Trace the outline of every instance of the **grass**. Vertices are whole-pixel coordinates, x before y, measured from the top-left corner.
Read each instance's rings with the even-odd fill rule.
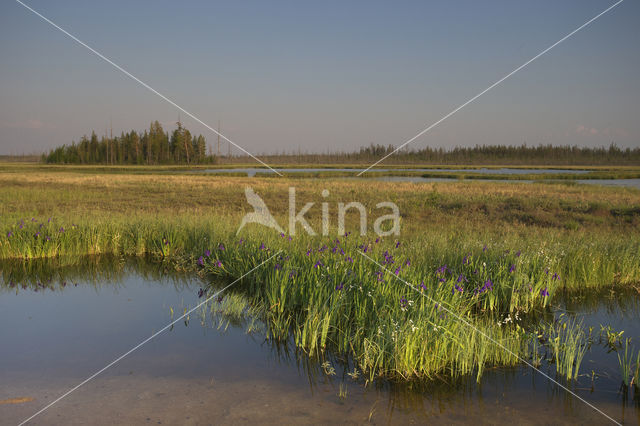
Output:
[[[159,270],[201,274],[213,283],[235,279],[279,250],[282,254],[237,284],[222,307],[228,321],[242,321],[248,309],[266,324],[265,334],[275,342],[289,339],[312,356],[322,358],[329,352],[345,354],[354,360],[354,367],[370,381],[378,377],[412,378],[459,377],[473,374],[479,379],[487,366],[515,366],[520,358],[538,360],[540,345],[552,352],[558,374],[572,380],[577,376],[584,350],[584,337],[578,324],[553,322],[550,304],[562,297],[610,289],[622,291],[640,282],[640,191],[624,188],[472,182],[414,184],[340,179],[283,179],[140,173],[136,168],[97,174],[90,168],[76,170],[37,168],[23,172],[7,166],[0,178],[0,260],[14,264],[5,280],[23,284],[39,272],[37,265],[56,260],[61,268],[86,268],[87,254],[153,259]],[[307,217],[314,228],[320,230],[320,202],[327,202],[335,217],[337,202],[363,201],[370,216],[368,230],[376,216],[375,203],[388,200],[398,204],[402,217],[402,233],[397,237],[356,236],[357,215],[347,215],[348,236],[337,236],[332,222],[330,237],[312,237],[299,233],[291,239],[251,224],[236,236],[236,229],[247,207],[242,188],[249,184],[264,200],[281,224],[286,222],[288,186],[296,186],[298,209],[308,201],[317,204]],[[383,265],[384,269],[360,255],[362,251]],[[508,348],[511,354],[492,343],[493,339]],[[331,194],[326,199],[318,196],[324,188]],[[475,330],[460,322],[461,317],[473,325]],[[396,275],[412,285],[407,287]]]

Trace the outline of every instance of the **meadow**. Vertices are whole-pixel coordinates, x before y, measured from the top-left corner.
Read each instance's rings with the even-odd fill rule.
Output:
[[[277,256],[229,290],[240,306],[262,317],[269,340],[293,339],[297,347],[320,360],[329,352],[352,359],[356,373],[372,380],[382,377],[406,380],[474,375],[479,379],[487,367],[520,365],[522,359],[554,370],[557,375],[571,381],[577,377],[588,340],[584,330],[572,319],[555,315],[553,308],[567,298],[614,292],[635,297],[640,289],[640,190],[559,183],[531,184],[462,180],[455,182],[422,183],[386,182],[335,177],[320,179],[301,176],[292,178],[195,175],[138,167],[73,167],[7,164],[0,166],[0,259],[24,265],[54,259],[59,268],[77,264],[92,255],[142,258],[171,270],[202,275],[212,284],[203,290],[203,298],[273,255]],[[330,235],[311,237],[302,232],[280,234],[258,225],[249,225],[236,235],[241,217],[252,210],[244,198],[244,186],[251,186],[263,199],[279,223],[286,224],[289,186],[296,187],[298,211],[306,202],[315,202],[306,217],[316,230],[321,229],[321,202],[327,202],[331,218]],[[374,206],[380,201],[396,202],[401,213],[401,233],[380,238],[372,232],[373,220],[381,214]],[[359,235],[357,212],[347,213],[347,233],[338,235],[335,222],[338,202],[359,201],[367,207],[368,235]],[[628,386],[638,385],[637,349],[630,345],[620,357]],[[36,274],[3,278],[13,284],[36,288],[50,285]],[[626,174],[630,171],[609,169],[606,173]]]

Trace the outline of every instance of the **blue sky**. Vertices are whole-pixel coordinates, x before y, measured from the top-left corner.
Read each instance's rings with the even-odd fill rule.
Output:
[[[223,133],[252,153],[349,151],[371,143],[398,145],[612,4],[607,0],[555,1],[324,2],[276,1],[209,2],[201,1],[108,2],[24,0],[25,2],[215,128],[220,119]],[[622,147],[640,146],[640,3],[628,0],[410,145],[415,148],[499,144],[544,143],[598,146],[615,142]],[[146,128],[155,118],[171,129],[180,112],[85,49],[14,1],[6,0],[0,7],[0,155],[39,152],[81,137],[94,129],[100,134],[112,120],[114,131]],[[182,114],[183,123],[213,142],[215,135]]]

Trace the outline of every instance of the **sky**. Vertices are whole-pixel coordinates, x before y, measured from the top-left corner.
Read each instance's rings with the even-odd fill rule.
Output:
[[[614,3],[610,0],[462,1],[245,1],[112,1],[104,2],[24,0],[24,2],[214,128],[220,120],[222,133],[251,153],[354,151],[370,143],[398,146]],[[640,147],[640,1],[627,0],[410,144],[409,148],[471,146],[478,144],[541,144]],[[0,154],[40,153],[92,132],[103,134],[112,122],[113,132],[146,129],[154,119],[171,131],[179,117],[192,133],[202,133],[210,144],[217,139],[212,132],[113,67],[13,0],[0,3]]]

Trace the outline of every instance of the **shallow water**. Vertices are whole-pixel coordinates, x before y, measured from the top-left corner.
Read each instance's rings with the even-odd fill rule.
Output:
[[[392,171],[401,172],[469,172],[485,174],[541,174],[562,173],[577,174],[588,173],[588,170],[565,169],[534,169],[500,168],[493,169],[483,168],[455,169],[419,168],[395,169],[379,168],[371,169],[372,172],[388,172]],[[258,173],[272,174],[274,171],[266,168],[215,168],[195,171],[193,173],[245,173],[250,177],[254,176]],[[331,172],[351,172],[355,173],[363,171],[365,169],[351,168],[279,168],[278,171],[285,173],[302,173]]]
[[[258,422],[275,424],[360,423],[389,424],[424,423],[514,423],[518,424],[563,423],[608,423],[605,418],[527,367],[487,370],[479,386],[473,378],[452,383],[441,381],[404,385],[382,382],[367,386],[346,376],[341,360],[329,357],[338,374],[327,377],[318,362],[312,361],[288,344],[276,345],[263,339],[261,332],[246,334],[246,324],[241,321],[218,330],[219,318],[192,314],[188,323],[180,322],[35,418],[31,424],[245,424]],[[0,400],[27,396],[33,401],[0,405],[0,424],[18,424],[171,321],[170,307],[176,317],[199,302],[197,292],[202,283],[197,279],[176,275],[170,277],[165,269],[141,270],[139,266],[115,267],[104,273],[89,272],[86,278],[60,275],[66,282],[64,289],[52,282],[55,290],[23,288],[15,280],[9,288],[7,276],[15,277],[4,264],[5,284],[0,287]],[[639,403],[617,393],[620,379],[616,355],[596,345],[586,356],[580,371],[586,374],[593,368],[600,374],[591,392],[591,378],[584,376],[572,387],[579,395],[619,421],[634,425],[640,422]],[[616,330],[625,329],[625,336],[640,341],[640,310],[637,298],[574,300],[558,308],[583,318],[586,325],[611,324]],[[347,397],[338,397],[340,386],[346,387]]]
[[[396,171],[419,172],[464,172],[486,174],[518,175],[527,174],[546,174],[557,173],[580,174],[588,173],[588,170],[565,169],[517,169],[511,168],[489,169],[485,168],[469,169],[430,169],[426,168],[416,169],[376,169],[374,171],[383,172]],[[596,185],[633,187],[640,188],[640,179],[577,179],[575,180],[562,180],[562,182]],[[411,176],[384,176],[373,178],[377,180],[391,182],[455,182],[460,180],[456,178]],[[209,169],[192,171],[195,173],[242,173],[252,178],[258,173],[272,174],[273,171],[263,168],[236,168],[234,169]],[[337,168],[333,169],[321,168],[285,168],[277,170],[286,173],[297,173],[306,172],[310,173],[323,172],[350,172],[357,173],[363,169],[353,169]],[[536,181],[530,180],[473,179],[473,181],[484,181],[516,183],[531,183]]]

